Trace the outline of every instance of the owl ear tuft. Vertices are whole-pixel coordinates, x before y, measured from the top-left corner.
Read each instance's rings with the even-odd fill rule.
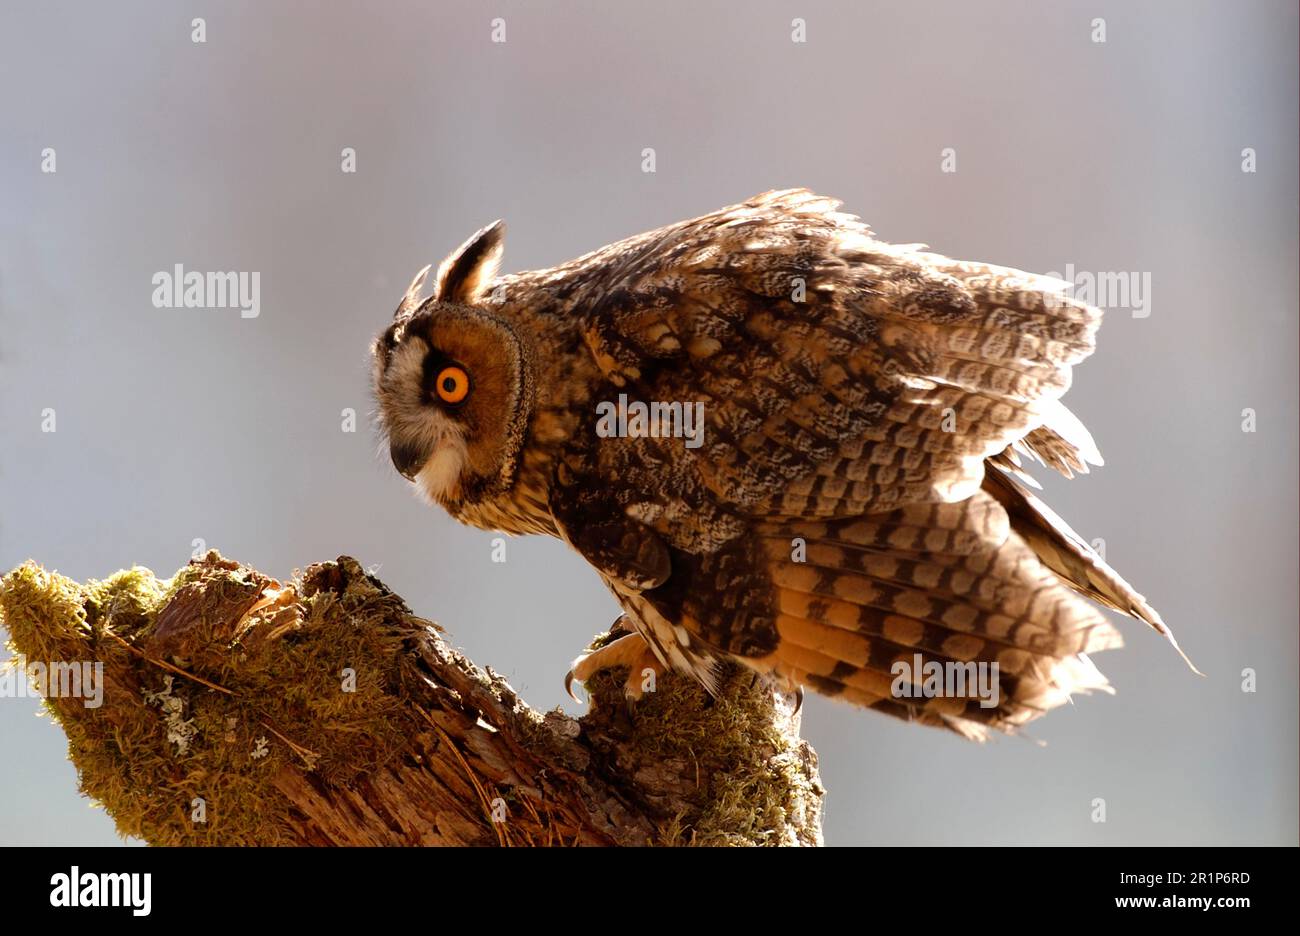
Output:
[[[395,313],[394,319],[398,320],[410,317],[420,305],[420,294],[432,264],[421,269],[413,279]]]
[[[472,305],[486,293],[491,282],[498,272],[504,248],[504,222],[498,220],[478,231],[443,261],[438,270],[436,295],[440,300]]]

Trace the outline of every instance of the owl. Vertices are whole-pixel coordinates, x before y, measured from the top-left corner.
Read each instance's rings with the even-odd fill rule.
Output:
[[[395,469],[424,497],[468,525],[513,534],[545,534],[563,539],[595,569],[621,605],[628,634],[574,662],[568,680],[627,665],[627,695],[638,697],[646,669],[682,671],[713,691],[721,661],[736,661],[801,694],[803,688],[981,741],[995,730],[1010,733],[1079,692],[1111,689],[1087,654],[1121,645],[1120,634],[1094,603],[1140,619],[1174,642],[1157,611],[1031,491],[1028,458],[1069,476],[1103,462],[1087,429],[1061,402],[1074,365],[1092,352],[1102,313],[1066,294],[1069,284],[1007,268],[948,259],[917,245],[890,245],[831,199],[801,189],[769,192],[709,214],[620,241],[553,268],[499,276],[504,230],[500,221],[478,231],[439,265],[430,297],[421,299],[429,267],[419,273],[371,349],[378,418]]]

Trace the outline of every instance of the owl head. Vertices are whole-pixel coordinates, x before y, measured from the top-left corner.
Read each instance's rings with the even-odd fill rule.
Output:
[[[382,430],[386,434],[393,466],[428,498],[451,510],[507,491],[514,481],[532,405],[529,351],[510,322],[486,308],[483,300],[498,269],[503,249],[504,227],[500,220],[475,233],[439,266],[432,296],[419,299],[430,266],[414,278],[389,325],[372,343],[373,385]]]

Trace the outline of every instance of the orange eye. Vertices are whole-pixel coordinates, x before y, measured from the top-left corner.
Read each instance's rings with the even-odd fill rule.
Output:
[[[435,391],[439,399],[448,404],[459,404],[467,398],[470,388],[469,376],[462,368],[455,366],[449,366],[442,369],[437,375],[435,383]]]

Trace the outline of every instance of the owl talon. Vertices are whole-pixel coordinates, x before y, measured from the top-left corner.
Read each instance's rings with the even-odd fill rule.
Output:
[[[574,660],[565,678],[565,691],[578,701],[571,688],[574,681],[586,683],[595,673],[618,666],[629,667],[629,673],[623,687],[625,697],[630,705],[639,700],[646,691],[643,687],[646,668],[653,669],[655,681],[663,675],[663,669],[642,637],[634,632],[620,637],[608,645],[587,653]]]
[[[621,612],[618,617],[613,621],[610,627],[610,631],[611,635],[617,634],[623,636],[635,633],[635,632],[629,621],[627,614]]]
[[[581,704],[584,700],[580,699],[572,689],[575,678],[572,667],[566,674],[564,678],[564,687],[567,695],[576,702]]]

